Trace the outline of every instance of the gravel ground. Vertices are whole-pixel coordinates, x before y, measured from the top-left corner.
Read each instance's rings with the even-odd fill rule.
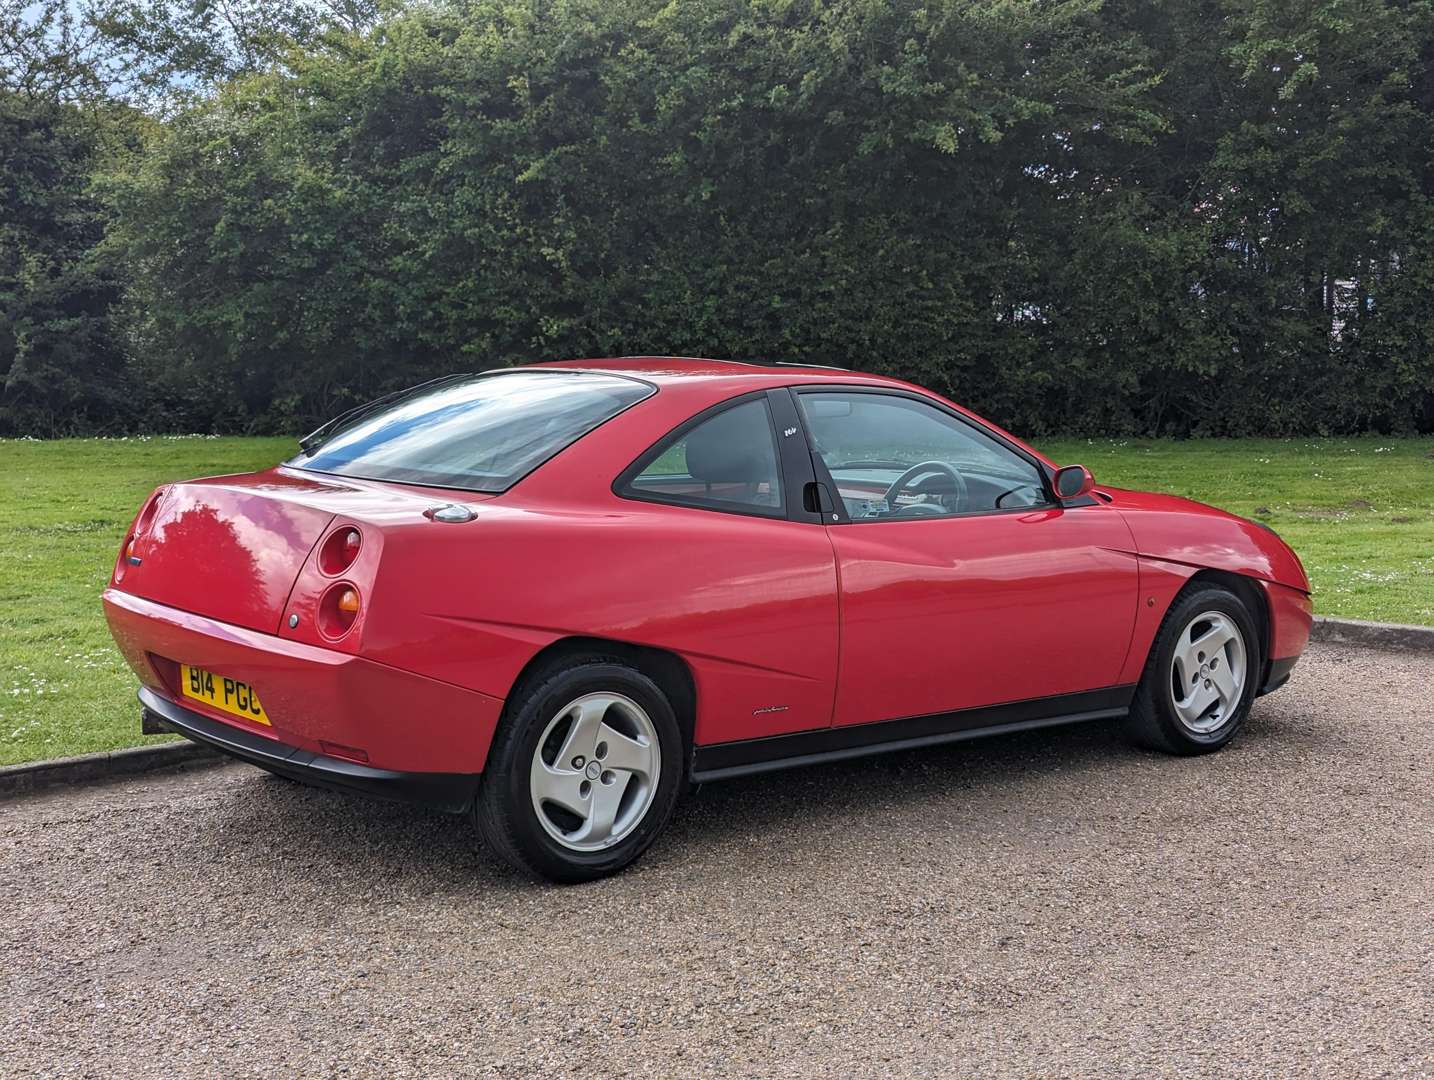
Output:
[[[517,879],[484,858],[461,820],[304,789],[240,765],[198,770],[0,804],[0,959],[0,1072],[7,1076],[764,1076],[1093,1075],[1390,1076],[1434,1074],[1434,658],[1324,647],[1311,650],[1288,688],[1260,702],[1243,737],[1215,757],[1181,761],[1128,749],[1103,725],[1024,735],[708,786],[682,804],[670,831],[632,872],[592,885],[558,889]]]

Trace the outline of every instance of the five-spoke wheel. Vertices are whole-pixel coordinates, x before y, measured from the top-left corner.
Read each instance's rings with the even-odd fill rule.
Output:
[[[474,808],[475,823],[489,848],[518,868],[558,881],[583,881],[612,873],[631,863],[648,847],[669,818],[683,778],[684,735],[666,691],[646,673],[610,656],[560,656],[526,676],[510,697],[492,747]]]
[[[1179,754],[1198,754],[1220,748],[1233,737],[1250,709],[1262,661],[1261,645],[1252,613],[1240,595],[1220,584],[1197,579],[1173,601],[1156,636],[1132,704],[1127,727],[1132,737],[1141,744]]]
[[[1181,723],[1192,732],[1203,735],[1218,730],[1241,704],[1247,672],[1245,639],[1232,617],[1220,611],[1203,611],[1188,621],[1178,634],[1171,664],[1172,703]]]
[[[530,771],[530,795],[541,827],[560,844],[575,851],[595,851],[620,842],[640,822],[650,806],[661,770],[660,739],[646,711],[631,699],[618,693],[589,693],[564,706],[547,725],[533,753]]]

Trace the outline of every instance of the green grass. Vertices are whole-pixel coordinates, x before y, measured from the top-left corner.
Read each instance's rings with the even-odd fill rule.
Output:
[[[292,455],[293,439],[153,437],[115,440],[0,441],[0,765],[127,746],[146,741],[140,737],[135,680],[110,639],[99,600],[127,528],[145,496],[160,483],[193,476],[252,470]]]
[[[1086,464],[1101,483],[1181,494],[1269,524],[1298,552],[1311,579],[1318,613],[1402,623],[1434,624],[1434,439],[1306,439],[1276,440],[1082,440],[1046,441],[1039,448],[1058,462]]]
[[[146,494],[159,483],[200,475],[251,470],[286,458],[295,447],[292,439],[157,437],[124,440],[0,441],[0,764],[134,745],[140,742],[134,680],[109,638],[98,600],[128,523]],[[1367,439],[1211,441],[1049,441],[1040,447],[1062,463],[1084,462],[1105,483],[1181,493],[1268,522],[1298,549],[1313,579],[1319,612],[1434,625],[1434,440]]]

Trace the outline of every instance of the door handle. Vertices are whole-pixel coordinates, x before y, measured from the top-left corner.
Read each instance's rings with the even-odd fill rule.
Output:
[[[826,485],[820,482],[809,482],[804,486],[803,501],[804,507],[808,513],[819,513],[824,520],[837,521],[841,520],[841,515]]]

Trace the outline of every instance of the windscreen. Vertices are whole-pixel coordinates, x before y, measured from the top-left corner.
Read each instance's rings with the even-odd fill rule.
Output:
[[[534,468],[600,424],[655,391],[648,384],[619,376],[569,371],[515,371],[456,380],[399,399],[337,431],[313,451],[287,462],[290,466],[346,476],[490,492],[503,492]]]

